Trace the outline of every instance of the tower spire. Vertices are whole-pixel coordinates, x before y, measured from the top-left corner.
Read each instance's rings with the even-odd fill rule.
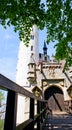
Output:
[[[44,43],[43,50],[44,56],[46,54],[47,56],[47,48],[45,40]]]
[[[43,50],[44,58],[45,62],[47,59],[47,48],[45,40],[44,42]]]

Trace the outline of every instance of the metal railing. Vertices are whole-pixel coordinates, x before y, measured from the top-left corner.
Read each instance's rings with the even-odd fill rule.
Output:
[[[43,120],[44,115],[47,108],[46,105],[46,100],[40,99],[42,98],[37,97],[33,94],[23,88],[15,83],[4,76],[0,74],[0,89],[7,90],[8,92],[7,97],[6,110],[5,119],[4,126],[4,130],[34,130],[34,126],[36,122],[37,124],[37,128],[35,129],[40,130],[40,127],[41,123]],[[30,98],[30,106],[29,119],[25,121],[17,126],[16,125],[17,108],[17,106],[18,94],[20,94],[29,98]],[[34,108],[35,104],[34,101],[36,100],[37,102],[37,113],[35,116],[34,112]]]

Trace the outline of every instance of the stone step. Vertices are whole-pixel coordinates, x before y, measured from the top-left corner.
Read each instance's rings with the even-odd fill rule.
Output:
[[[54,113],[56,114],[53,113],[52,117],[49,118],[49,116],[47,117],[46,115],[46,117],[43,124],[42,129],[43,130],[72,130],[72,115],[65,113]]]

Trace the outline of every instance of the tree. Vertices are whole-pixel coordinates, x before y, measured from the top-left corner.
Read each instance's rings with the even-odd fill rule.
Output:
[[[0,90],[0,129],[3,130],[4,124],[4,120],[5,108],[5,104],[3,102],[5,98],[4,96],[4,92]]]
[[[21,41],[22,39],[27,47],[29,42],[30,36],[30,31],[33,24],[35,24],[42,30],[45,26],[47,29],[47,43],[49,43],[51,41],[58,41],[56,45],[55,44],[56,50],[56,57],[58,60],[61,59],[65,59],[66,61],[67,66],[71,66],[72,64],[72,0],[47,0],[43,3],[42,4],[41,0],[4,0],[0,0],[0,22],[5,28],[7,24],[8,26],[13,25],[14,27],[14,31],[18,31],[19,33],[19,37]]]

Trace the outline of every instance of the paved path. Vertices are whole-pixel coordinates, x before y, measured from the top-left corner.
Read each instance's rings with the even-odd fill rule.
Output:
[[[69,114],[65,112],[61,112],[57,111],[59,112],[53,112],[53,113],[52,117],[46,116],[46,117],[43,124],[42,129],[43,130],[72,130],[72,115]]]

